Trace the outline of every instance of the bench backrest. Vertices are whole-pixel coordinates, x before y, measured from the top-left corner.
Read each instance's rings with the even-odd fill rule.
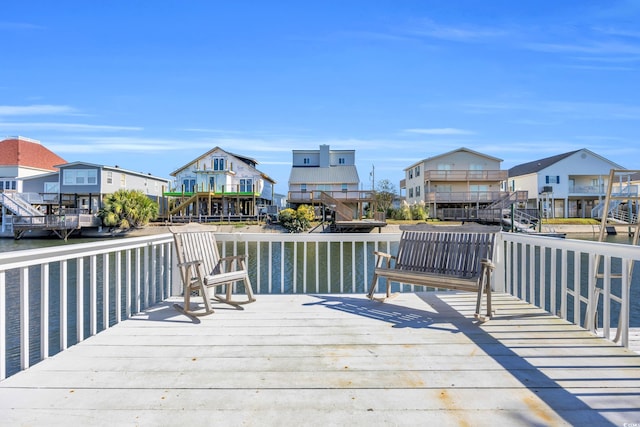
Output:
[[[481,259],[492,259],[496,232],[467,232],[403,231],[395,264],[396,269],[419,272],[432,273],[465,278],[478,277],[481,273]]]
[[[174,239],[176,246],[177,257],[178,263],[186,263],[196,261],[202,261],[203,270],[205,274],[213,274],[219,263],[220,257],[214,233],[209,231],[198,231],[194,232],[188,231],[183,232],[174,232]]]

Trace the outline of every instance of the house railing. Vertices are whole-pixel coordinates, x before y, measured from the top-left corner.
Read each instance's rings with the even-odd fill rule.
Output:
[[[323,193],[328,195],[334,199],[352,201],[372,201],[374,197],[374,192],[362,190],[337,190],[333,191],[315,190],[311,191],[289,191],[287,199],[291,202],[300,203],[320,203]]]
[[[424,198],[425,202],[430,203],[490,203],[496,202],[505,198],[505,196],[509,193],[501,191],[473,191],[469,192],[465,191],[455,192],[442,192],[433,191],[429,192],[425,192]]]
[[[156,236],[120,239],[0,253],[0,381],[17,370],[22,370],[97,333],[179,291],[170,287],[180,282],[172,277],[172,239],[170,234]]]
[[[508,171],[504,170],[425,170],[423,178],[425,182],[428,181],[485,181],[503,181],[507,179],[508,175]]]
[[[633,276],[634,263],[640,260],[640,246],[526,235],[521,233],[501,233],[502,240],[496,262],[499,267],[496,279],[498,290],[504,291],[594,332],[600,331],[605,338],[620,342],[628,348],[629,338],[630,289],[632,280],[638,286],[640,272]],[[612,337],[612,332],[615,327],[617,336]]]
[[[167,233],[146,237],[124,238],[38,249],[0,253],[0,380],[59,352],[171,296],[179,296],[181,291],[180,279],[176,268],[171,235]],[[635,246],[533,236],[514,233],[500,233],[495,260],[494,283],[497,291],[506,291],[577,324],[584,323],[585,319],[598,319],[585,325],[594,332],[599,324],[605,338],[611,338],[612,326],[622,317],[618,330],[622,345],[628,346],[630,274],[625,272],[632,261],[640,259],[640,248]],[[218,233],[217,237],[222,255],[245,254],[255,294],[366,293],[375,265],[373,251],[397,252],[400,233],[320,233],[298,234],[262,233]],[[392,291],[418,291],[423,289],[394,282]],[[596,256],[602,257],[603,279],[595,279]],[[614,272],[622,268],[622,279],[616,279]]]

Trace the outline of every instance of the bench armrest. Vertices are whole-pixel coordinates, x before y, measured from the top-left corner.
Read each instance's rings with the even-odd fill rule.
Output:
[[[391,255],[387,253],[378,251],[374,251],[374,255],[377,257],[376,266],[377,267],[382,267],[384,262],[384,265],[385,263],[387,268],[390,268],[391,262],[391,260],[395,260],[396,256]]]
[[[495,268],[495,264],[489,259],[484,258],[480,261],[482,265],[490,269],[490,270],[494,270]]]

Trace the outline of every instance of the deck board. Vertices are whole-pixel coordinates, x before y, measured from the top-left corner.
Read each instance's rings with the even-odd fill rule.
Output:
[[[174,310],[171,300],[99,334],[0,383],[0,417],[4,425],[337,425],[488,425],[621,425],[640,421],[640,356],[505,294],[494,295],[497,317],[481,325],[473,319],[475,295],[468,293],[430,292],[403,294],[384,304],[356,295],[258,295],[258,301],[239,310],[217,305],[215,314],[194,320]]]

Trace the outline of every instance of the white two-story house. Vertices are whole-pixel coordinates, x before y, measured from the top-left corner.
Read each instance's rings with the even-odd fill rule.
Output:
[[[529,196],[526,207],[540,210],[543,217],[552,218],[573,217],[586,218],[591,216],[591,211],[606,195],[608,180],[611,169],[626,169],[619,165],[587,149],[586,148],[536,160],[515,166],[509,170],[508,186],[511,191],[522,190],[527,191]]]

